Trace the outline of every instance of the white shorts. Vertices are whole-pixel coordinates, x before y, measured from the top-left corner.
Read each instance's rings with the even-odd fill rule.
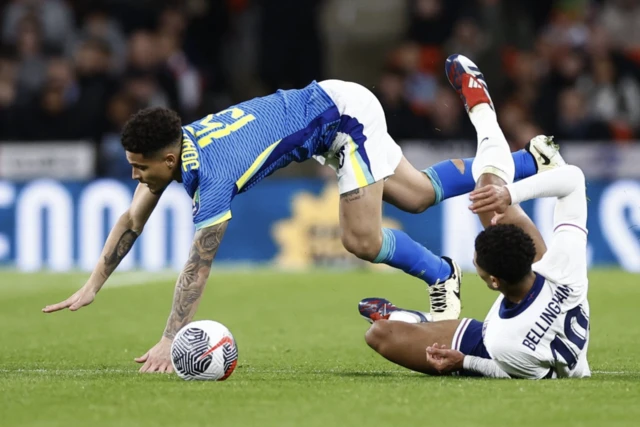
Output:
[[[340,194],[364,187],[393,175],[402,158],[402,151],[400,147],[387,132],[387,127],[384,111],[376,96],[366,88],[356,83],[337,80],[329,80],[318,83],[330,97],[337,107],[342,117],[340,127],[329,152],[313,157],[322,164],[330,166],[337,172],[339,189]]]

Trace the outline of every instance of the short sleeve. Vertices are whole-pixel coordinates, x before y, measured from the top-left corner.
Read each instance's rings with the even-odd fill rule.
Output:
[[[231,202],[236,193],[235,183],[232,183],[224,179],[218,179],[211,177],[201,177],[199,185],[194,194],[193,201],[193,219],[196,229],[199,229],[212,226],[231,219]]]

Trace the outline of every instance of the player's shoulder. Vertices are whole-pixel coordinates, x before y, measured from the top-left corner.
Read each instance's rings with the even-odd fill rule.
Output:
[[[584,294],[588,285],[588,277],[585,275],[568,272],[554,268],[550,268],[544,264],[534,264],[533,269],[536,273],[544,278],[544,286],[546,299],[558,301],[561,303],[566,299]]]

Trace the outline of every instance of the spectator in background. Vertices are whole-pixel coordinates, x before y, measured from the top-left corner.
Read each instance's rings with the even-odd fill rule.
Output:
[[[74,27],[74,18],[73,13],[66,2],[59,0],[13,0],[8,3],[4,10],[2,25],[2,39],[4,43],[12,45],[17,44],[20,37],[20,28],[25,17],[29,17],[39,23],[38,30],[41,35],[42,43],[55,50],[60,51],[66,47],[73,37]]]
[[[501,128],[508,141],[513,140],[518,131],[518,127],[527,120],[526,108],[525,108],[512,100],[502,104],[499,108],[498,120]]]
[[[223,46],[225,38],[229,36],[230,28],[230,18],[233,13],[246,8],[250,0],[192,0],[187,2],[181,2],[182,10],[188,19],[184,35],[184,51],[199,71],[205,83],[204,88],[209,98],[213,98],[221,95],[225,97],[228,87],[228,73],[234,71],[226,69],[226,62],[223,56]],[[160,28],[168,25],[162,22],[161,18]],[[205,98],[202,102],[211,102]]]
[[[132,69],[123,76],[122,83],[123,88],[136,102],[141,108],[160,107],[169,108],[169,100],[167,96],[160,86],[157,79],[157,75],[150,71],[138,70]]]
[[[97,166],[98,173],[102,176],[123,179],[130,177],[131,171],[131,167],[126,158],[125,153],[120,142],[120,135],[125,124],[129,119],[139,108],[139,106],[135,99],[125,91],[121,91],[110,99],[107,107],[106,118],[106,127],[99,145],[99,160]]]
[[[637,81],[629,75],[621,75],[611,59],[605,58],[594,58],[592,62],[592,73],[584,77],[581,86],[588,95],[588,111],[590,116],[599,121],[609,122],[614,129],[618,131],[618,136],[622,139],[622,133],[631,133],[633,129],[637,129],[640,125],[640,86]]]
[[[521,122],[520,122],[516,128],[514,133],[510,140],[510,144],[512,151],[516,151],[524,148],[528,142],[536,136],[546,134],[544,130],[539,127],[532,122],[526,120]]]
[[[602,23],[611,38],[613,47],[620,50],[640,58],[640,0],[608,0],[605,4],[602,14]]]
[[[377,89],[377,95],[385,112],[388,132],[395,140],[407,139],[416,139],[424,137],[426,124],[424,119],[413,112],[405,97],[405,73],[398,69],[390,67],[384,71]]]
[[[153,30],[158,8],[165,1],[153,0],[91,0],[84,3],[95,7],[96,4],[107,9],[111,17],[120,24],[124,33],[128,36],[139,30]],[[83,0],[75,0],[76,4],[83,3]]]
[[[452,7],[455,1],[444,2],[443,0],[411,0],[409,8],[410,17],[409,22],[408,39],[424,45],[441,46],[449,37],[455,21],[455,14],[452,9]]]
[[[101,40],[107,44],[110,55],[110,62],[111,66],[110,73],[122,72],[125,66],[127,45],[126,40],[121,28],[120,24],[109,15],[105,6],[98,5],[91,8],[82,21],[82,26],[74,38],[72,45],[69,49],[71,54],[77,51],[79,45],[88,40]]]
[[[103,133],[115,142],[122,112],[150,106],[168,106],[179,111],[185,122],[239,101],[231,92],[222,47],[236,29],[231,25],[233,14],[258,12],[258,73],[268,90],[301,86],[323,78],[323,45],[318,21],[323,0],[217,0],[159,1],[99,0],[88,2],[73,0],[16,0],[3,2],[0,35],[4,43],[0,57],[0,138],[35,138],[26,118],[40,116],[52,135],[92,139],[104,143]],[[441,89],[444,58],[455,51],[470,56],[484,71],[506,135],[514,150],[526,143],[530,135],[543,129],[559,137],[592,140],[609,137],[622,141],[640,136],[640,36],[637,28],[640,0],[408,0],[406,36],[390,54],[375,89],[385,109],[390,134],[397,139],[475,139],[462,110],[454,108],[450,91]],[[78,118],[66,128],[58,128],[53,118],[62,124],[71,113]],[[242,99],[259,94],[250,86],[242,88]]]
[[[29,99],[29,102],[16,107],[13,113],[11,126],[14,131],[10,137],[18,140],[33,141],[43,140],[48,141],[79,139],[88,136],[91,124],[81,121],[78,116],[77,102],[80,96],[80,91],[71,62],[63,57],[55,57],[50,59],[44,71],[45,75],[45,83],[35,96]]]
[[[437,140],[458,140],[474,142],[475,144],[476,133],[456,93],[449,87],[440,86],[437,90],[436,95],[429,116],[426,120],[426,131],[423,136],[428,139]]]
[[[105,104],[108,97],[114,91],[115,83],[110,72],[112,68],[112,53],[108,43],[102,39],[90,38],[80,43],[74,55],[76,73],[80,89],[80,96],[78,100],[78,120],[86,124],[86,129],[83,133],[83,137],[89,137],[95,140],[99,139],[101,131],[104,125]]]
[[[568,88],[561,91],[558,100],[558,115],[551,132],[558,140],[600,141],[611,139],[612,135],[608,126],[605,122],[589,117],[588,108],[585,98],[581,92],[574,88]]]
[[[319,29],[318,14],[322,0],[257,0],[260,12],[260,32],[259,40],[260,44],[259,67],[262,80],[266,87],[267,92],[274,92],[279,89],[306,87],[312,80],[322,80],[324,75],[323,64],[323,45]]]
[[[13,119],[13,115],[15,111],[16,97],[16,87],[18,64],[15,57],[8,51],[4,51],[0,53],[0,139],[6,139],[11,137],[13,133],[13,126],[9,126]]]
[[[174,77],[162,61],[157,34],[141,30],[132,34],[129,40],[128,52],[127,71],[125,75],[125,84],[130,86],[135,91],[134,95],[142,105],[160,105],[167,106],[181,112],[179,106],[177,85]],[[159,93],[148,93],[153,90]]]
[[[539,95],[534,108],[536,121],[545,129],[549,129],[553,127],[559,112],[558,95],[566,89],[575,87],[579,79],[585,71],[585,66],[586,62],[583,54],[577,50],[569,50],[565,48],[560,48],[555,55],[551,70],[549,74],[541,83],[538,91]]]
[[[141,71],[155,71],[159,63],[159,58],[155,36],[152,32],[144,30],[140,30],[135,32],[129,37],[127,55],[127,66],[129,69],[133,69]]]
[[[162,34],[171,36],[181,41],[185,36],[187,25],[187,18],[186,13],[182,8],[170,6],[163,9],[158,20],[158,32]]]
[[[34,102],[20,110],[12,124],[19,132],[16,136],[22,141],[49,141],[72,140],[80,139],[82,123],[78,121],[75,114],[77,110],[65,100],[65,93],[64,88],[53,83],[47,83]]]
[[[203,90],[199,73],[191,63],[182,48],[186,26],[186,16],[180,9],[168,8],[162,12],[158,29],[158,37],[159,55],[164,66],[171,74],[177,86],[178,103],[186,121],[196,119],[196,111],[201,103],[201,94]]]
[[[18,24],[16,38],[16,47],[19,63],[19,67],[17,84],[19,97],[27,103],[38,91],[45,81],[46,63],[45,53],[43,49],[43,42],[40,27],[40,23],[36,17],[32,15],[25,15]]]
[[[404,97],[407,101],[414,112],[419,115],[425,116],[433,103],[438,86],[438,79],[434,74],[433,70],[425,68],[422,63],[422,52],[419,45],[413,42],[405,42],[398,47],[392,54],[392,64],[400,69],[405,74],[404,85]]]
[[[445,51],[453,53],[459,53],[473,59],[475,61],[479,62],[478,66],[482,67],[482,57],[488,48],[488,41],[486,36],[479,26],[476,20],[470,17],[464,17],[457,20],[454,26],[451,38],[445,43]]]
[[[506,74],[505,82],[503,86],[504,92],[498,92],[501,96],[501,98],[514,103],[524,110],[531,111],[538,97],[539,86],[546,73],[547,69],[539,61],[535,53],[524,51],[519,51],[513,57],[512,64]]]
[[[54,57],[49,60],[47,70],[47,82],[53,86],[61,89],[66,105],[72,105],[76,103],[80,97],[81,89],[80,85],[77,80],[73,63],[64,57]]]

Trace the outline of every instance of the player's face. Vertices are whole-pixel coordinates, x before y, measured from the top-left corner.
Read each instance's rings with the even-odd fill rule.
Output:
[[[473,262],[479,276],[487,285],[491,290],[499,290],[499,283],[497,278],[491,275],[484,270],[480,267],[478,265],[476,261],[477,255],[474,251],[474,257]]]
[[[160,153],[150,157],[146,157],[139,153],[132,153],[127,150],[126,157],[132,167],[132,178],[147,186],[152,194],[160,194],[169,184],[173,179],[174,171],[177,165],[176,156],[172,153]]]

